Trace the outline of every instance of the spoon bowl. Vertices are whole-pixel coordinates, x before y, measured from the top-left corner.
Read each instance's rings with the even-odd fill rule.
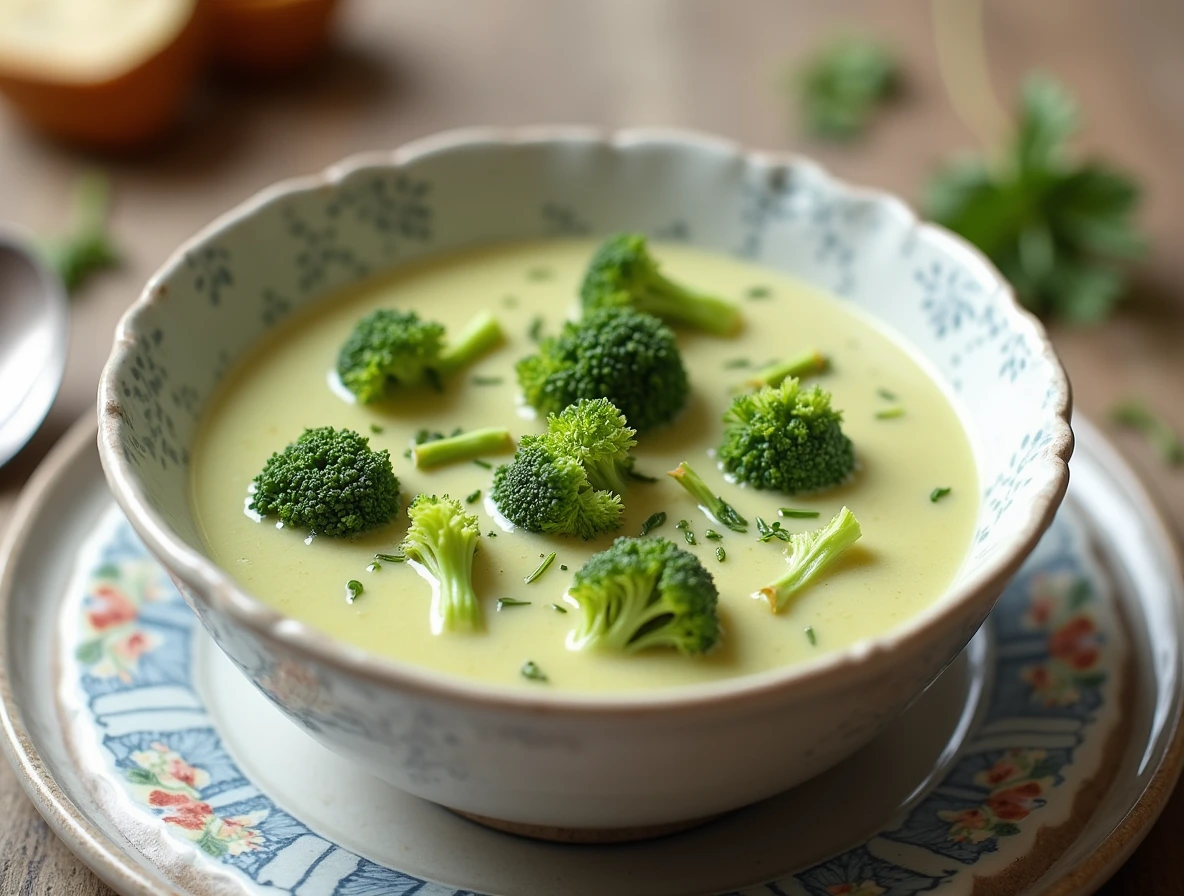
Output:
[[[0,231],[0,466],[4,465],[27,443],[43,422],[59,390],[64,372],[68,345],[68,310],[66,297],[60,282],[38,259],[26,240],[13,233]]]

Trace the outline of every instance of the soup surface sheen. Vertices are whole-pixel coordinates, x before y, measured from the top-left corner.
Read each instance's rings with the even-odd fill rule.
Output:
[[[697,554],[719,586],[723,644],[706,657],[690,658],[661,649],[626,656],[569,651],[564,642],[576,614],[556,611],[572,575],[591,554],[610,545],[613,535],[590,541],[503,531],[486,505],[492,472],[470,462],[421,472],[404,455],[416,431],[507,425],[516,437],[545,428],[518,404],[513,364],[533,351],[532,322],[553,334],[576,307],[574,295],[595,243],[581,240],[513,244],[430,259],[341,294],[286,323],[226,380],[205,413],[193,455],[191,496],[209,554],[255,597],[338,638],[379,654],[466,678],[525,688],[614,691],[669,687],[755,673],[806,660],[885,631],[933,603],[950,584],[968,548],[977,509],[977,480],[971,449],[955,412],[935,383],[897,343],[839,302],[774,272],[728,257],[668,244],[654,247],[665,273],[697,289],[734,299],[745,313],[746,330],[733,340],[677,331],[693,389],[689,406],[672,425],[639,438],[636,469],[660,480],[630,486],[621,535],[635,535],[652,512],[665,511],[669,521],[654,532]],[[395,550],[407,526],[404,512],[389,526],[352,539],[305,538],[305,533],[253,520],[243,511],[248,485],[267,459],[309,426],[351,427],[390,452],[406,504],[419,491],[464,497],[481,488],[483,498],[469,506],[479,517],[483,534],[473,570],[487,621],[484,633],[432,636],[429,626],[430,585],[407,564],[387,563],[367,572],[375,553]],[[812,497],[793,497],[727,483],[711,455],[721,436],[721,417],[747,372],[730,364],[740,358],[762,365],[812,346],[831,357],[831,370],[814,380],[832,392],[861,465],[852,483]],[[492,309],[508,334],[504,346],[448,382],[443,393],[407,390],[383,406],[352,405],[329,385],[338,348],[358,318],[379,306],[412,309],[456,333],[477,311]],[[780,520],[791,532],[817,528],[846,503],[861,522],[864,537],[780,614],[750,595],[785,569],[783,542],[734,533],[710,522],[678,484],[663,474],[685,459],[748,519]],[[552,568],[530,585],[522,581],[550,550],[558,553]],[[819,510],[819,519],[781,519],[778,507]],[[527,659],[536,663],[550,684],[524,679],[519,670]],[[347,604],[344,585],[353,578],[364,584],[363,596]],[[688,546],[675,523],[687,519],[698,543]],[[496,609],[499,596],[528,600],[530,605]],[[889,420],[876,414],[897,404],[906,412]],[[953,491],[935,504],[929,494],[939,485]],[[708,526],[724,534],[719,543],[703,537]]]

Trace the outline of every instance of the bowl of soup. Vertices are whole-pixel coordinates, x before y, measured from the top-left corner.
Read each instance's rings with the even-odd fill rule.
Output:
[[[910,704],[960,652],[1053,517],[1068,482],[1070,388],[1045,334],[992,265],[960,238],[919,220],[898,198],[845,184],[801,157],[750,152],[721,139],[682,132],[560,129],[458,131],[343,162],[316,176],[277,184],[211,224],[170,257],[120,323],[99,390],[100,454],[113,494],[220,648],[298,728],[381,779],[445,807],[518,832],[577,840],[635,838],[696,823],[789,789],[849,756]],[[521,359],[552,351],[565,331],[577,352],[586,271],[608,235],[640,234],[663,278],[728,305],[738,325],[722,333],[674,322],[667,328],[685,372],[676,414],[638,430],[615,524],[586,538],[514,524],[493,500],[496,471],[552,425],[525,400]],[[658,639],[644,649],[582,649],[578,575],[619,537],[668,540],[707,576],[719,629],[708,651],[676,649]],[[854,471],[829,487],[786,489],[737,474],[721,444],[738,396],[752,394],[770,364],[808,352],[827,360],[800,380],[825,391],[854,452]],[[352,431],[387,456],[401,494],[391,521],[333,538],[253,509],[260,470],[305,432],[324,427]],[[376,401],[360,401],[341,378],[342,350],[361,321],[385,309],[439,324],[447,335],[492,316],[501,335],[443,381],[397,382]],[[469,574],[482,625],[463,633],[434,625],[440,583],[404,555],[409,503],[419,495],[454,496],[480,536]],[[845,507],[858,517],[860,537],[774,611],[762,593]],[[454,433],[505,429],[507,445],[435,467],[419,463],[422,446]],[[747,524],[730,528],[668,474],[684,463]],[[667,398],[668,379],[634,389],[640,402]],[[649,355],[630,343],[619,355],[630,365]]]

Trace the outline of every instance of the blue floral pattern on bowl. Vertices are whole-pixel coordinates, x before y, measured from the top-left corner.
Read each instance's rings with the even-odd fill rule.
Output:
[[[598,783],[579,774],[579,755],[613,747],[604,727],[587,727],[579,707],[551,700],[547,714],[497,696],[497,725],[445,681],[422,682],[413,673],[350,649],[250,598],[206,558],[188,503],[189,449],[204,402],[239,357],[283,320],[332,292],[426,255],[487,242],[636,230],[744,256],[837,294],[910,345],[959,407],[974,447],[982,492],[974,542],[947,599],[882,638],[783,672],[781,687],[762,691],[763,714],[751,712],[738,736],[779,744],[779,754],[762,757],[776,772],[745,790],[753,798],[772,795],[834,764],[866,742],[924,688],[977,630],[1006,582],[1035,545],[1064,493],[1071,446],[1068,385],[1038,323],[1016,306],[1005,283],[981,255],[951,234],[923,224],[893,197],[844,185],[804,158],[744,153],[723,141],[683,134],[622,132],[609,139],[578,130],[552,133],[487,131],[439,136],[394,152],[353,158],[318,177],[277,185],[217,222],[175,253],[122,322],[100,388],[100,454],[114,493],[134,527],[178,582],[188,602],[222,649],[290,717],[371,772],[418,796],[481,815],[536,813],[571,827],[624,827],[710,815],[736,806],[726,790],[703,787],[670,819],[632,817],[635,809],[617,805],[592,818],[580,800],[561,796],[573,780],[595,795]],[[654,729],[643,739],[655,765],[650,784],[661,789],[674,768],[657,760],[675,747],[674,728]],[[700,705],[700,742],[707,744],[729,702],[720,692]],[[538,775],[543,768],[553,777],[534,788],[530,809],[516,804],[504,782]],[[823,678],[840,665],[856,670],[844,691],[824,693]],[[745,699],[745,680],[736,680],[734,697]],[[790,717],[812,721],[789,731]],[[537,688],[528,700],[552,699]],[[646,724],[664,725],[659,711]]]
[[[74,675],[68,676],[109,764],[104,774],[117,782],[143,815],[165,828],[178,843],[195,845],[207,858],[237,872],[242,893],[298,893],[302,896],[360,896],[365,893],[479,896],[376,864],[317,834],[252,783],[231,757],[196,688],[194,660],[195,623],[182,598],[118,512],[109,512],[95,537],[97,559],[80,593],[69,596],[66,611],[77,617]],[[1115,618],[1102,598],[1106,586],[1090,560],[1088,540],[1071,519],[1061,519],[1050,529],[1040,547],[1002,597],[989,623],[995,636],[993,683],[984,714],[960,759],[894,825],[855,847],[789,876],[728,896],[780,896],[803,892],[816,896],[907,896],[952,884],[967,893],[987,856],[1012,850],[1007,841],[1024,832],[1033,835],[1049,802],[1072,803],[1074,792],[1060,793],[1067,772],[1113,693],[1118,657],[1109,644],[1118,637]]]

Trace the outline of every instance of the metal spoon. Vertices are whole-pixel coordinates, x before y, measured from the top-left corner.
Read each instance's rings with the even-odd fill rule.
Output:
[[[69,319],[66,295],[60,281],[44,267],[26,241],[11,232],[0,231],[0,467],[8,462],[30,439],[44,420],[59,390],[66,365]]]

